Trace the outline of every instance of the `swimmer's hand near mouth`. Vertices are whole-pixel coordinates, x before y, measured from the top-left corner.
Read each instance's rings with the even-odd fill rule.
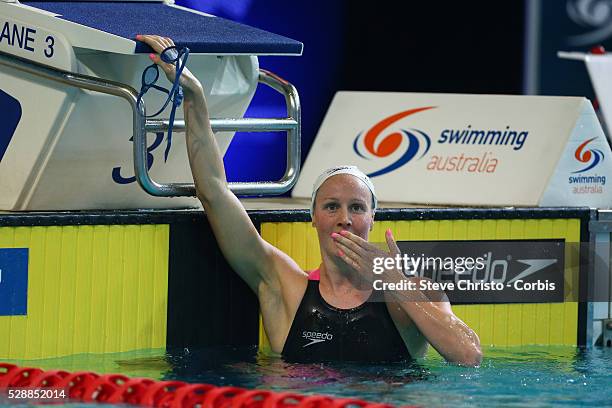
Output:
[[[398,255],[402,254],[394,239],[390,228],[385,232],[385,237],[389,252],[385,252],[366,240],[348,231],[344,230],[339,233],[332,233],[331,236],[334,240],[338,249],[337,254],[346,264],[356,270],[362,278],[366,279],[370,283],[376,279],[380,279],[380,276],[373,273],[374,267],[374,260],[377,258],[390,258],[394,259]],[[387,272],[399,277],[401,275],[401,271],[396,269]]]

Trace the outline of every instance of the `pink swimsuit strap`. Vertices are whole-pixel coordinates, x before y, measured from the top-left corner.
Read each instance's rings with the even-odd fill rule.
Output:
[[[317,269],[313,270],[308,273],[308,280],[312,280],[316,281],[320,280],[320,271],[318,267]]]

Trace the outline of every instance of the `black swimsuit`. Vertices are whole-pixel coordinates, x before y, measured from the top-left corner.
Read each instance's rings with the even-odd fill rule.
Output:
[[[297,311],[283,349],[282,356],[288,362],[354,361],[384,362],[409,360],[411,357],[391,317],[384,301],[378,301],[372,296],[363,304],[351,309],[340,309],[327,304],[320,294],[318,280],[309,280],[306,291]]]

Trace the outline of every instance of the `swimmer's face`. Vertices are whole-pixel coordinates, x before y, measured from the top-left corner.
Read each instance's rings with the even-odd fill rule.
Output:
[[[339,174],[329,178],[321,185],[316,195],[313,219],[313,225],[317,230],[321,247],[335,253],[335,245],[330,233],[346,230],[367,240],[368,234],[373,225],[372,194],[366,185],[356,177],[346,174]]]

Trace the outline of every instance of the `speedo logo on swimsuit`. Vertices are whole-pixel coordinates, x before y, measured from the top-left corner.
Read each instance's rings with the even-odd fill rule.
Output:
[[[308,331],[303,331],[302,336],[304,338],[310,341],[310,342],[304,345],[303,348],[318,343],[324,342],[328,340],[332,341],[333,337],[333,334],[329,333],[312,332]]]

